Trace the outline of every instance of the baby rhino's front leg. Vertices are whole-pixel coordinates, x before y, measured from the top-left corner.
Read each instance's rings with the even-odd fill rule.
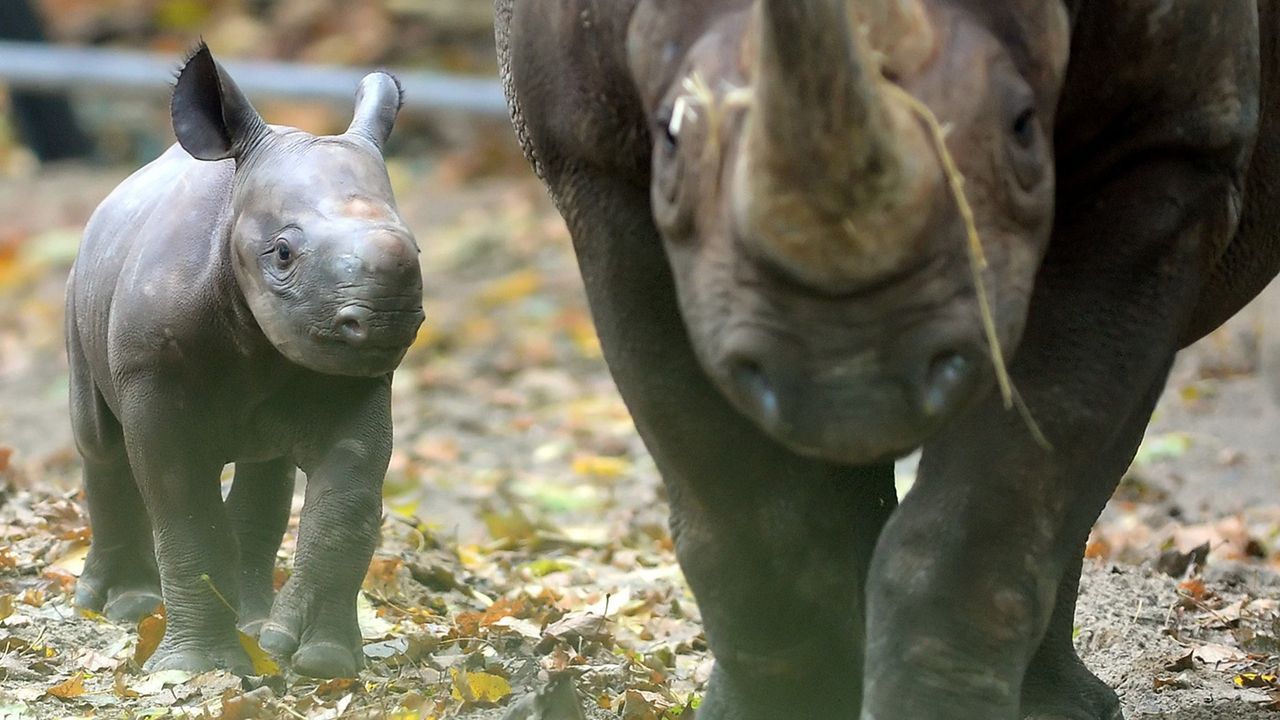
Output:
[[[353,677],[363,664],[361,636],[357,621],[356,598],[379,538],[381,518],[381,489],[391,452],[390,377],[358,382],[355,393],[332,393],[319,413],[338,408],[346,416],[329,439],[303,454],[301,465],[308,478],[301,519],[294,572],[277,597],[270,616],[260,635],[261,646],[279,657],[291,657],[293,669],[301,674],[319,677]]]
[[[153,528],[167,620],[163,641],[147,663],[148,671],[177,669],[200,672],[219,667],[248,675],[252,668],[248,658],[238,641],[235,624],[239,597],[233,537],[220,495],[218,478],[222,465],[221,458],[200,443],[202,429],[172,382],[146,380],[128,386],[121,392],[127,419],[124,428],[130,458]]]

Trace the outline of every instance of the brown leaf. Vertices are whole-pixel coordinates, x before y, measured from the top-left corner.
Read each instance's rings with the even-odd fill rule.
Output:
[[[499,620],[506,617],[527,617],[528,609],[528,601],[521,596],[514,599],[500,598],[486,609],[480,621],[480,626],[485,627],[492,625]]]
[[[1180,672],[1194,667],[1194,652],[1188,652],[1187,654],[1169,662],[1164,666],[1164,670],[1172,672]]]
[[[371,561],[363,584],[367,589],[388,588],[394,587],[399,579],[399,572],[404,564],[403,560],[397,557],[374,557]]]
[[[322,682],[316,689],[313,694],[322,698],[331,698],[339,696],[347,692],[356,682],[356,678],[336,678]]]
[[[134,698],[141,696],[138,692],[128,687],[127,681],[125,673],[119,671],[114,674],[113,683],[113,689],[116,696],[123,699]]]
[[[643,694],[635,690],[629,690],[624,694],[621,720],[658,720],[658,712]]]
[[[50,566],[43,571],[42,577],[51,581],[52,585],[62,594],[68,594],[74,591],[77,580],[76,576],[67,571],[57,567]]]
[[[1225,663],[1242,661],[1247,659],[1246,654],[1238,649],[1224,645],[1211,643],[1196,648],[1193,652],[1194,658],[1208,665],[1217,666]]]
[[[56,697],[66,699],[74,698],[84,694],[84,675],[79,672],[68,679],[51,687],[46,690],[46,694]]]
[[[601,615],[593,613],[574,612],[547,626],[544,631],[543,641],[539,645],[539,652],[546,652],[558,640],[573,646],[583,640],[592,641],[605,641],[610,638],[608,620]]]
[[[1209,597],[1211,593],[1207,588],[1203,580],[1199,578],[1191,578],[1178,584],[1178,590],[1183,596],[1188,598],[1197,602],[1202,602]]]
[[[1180,677],[1168,677],[1156,676],[1153,681],[1153,690],[1158,692],[1165,689],[1183,689],[1188,687],[1188,683]]]
[[[158,647],[165,633],[166,622],[162,607],[160,612],[149,615],[140,620],[137,627],[138,639],[133,658],[140,667],[148,660]]]

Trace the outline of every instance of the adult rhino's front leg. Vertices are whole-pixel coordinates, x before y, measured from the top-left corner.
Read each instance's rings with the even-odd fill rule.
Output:
[[[716,665],[699,716],[708,720],[777,720],[781,718],[853,720],[859,709],[863,634],[862,583],[878,531],[896,504],[891,465],[852,469],[801,457],[770,439],[733,408],[713,386],[695,358],[678,309],[667,262],[641,190],[605,176],[579,177],[567,194],[574,199],[568,214],[594,318],[610,369],[667,486],[671,509],[671,526],[682,568],[697,598]]]
[[[1040,446],[1016,413],[1004,411],[997,398],[980,403],[926,446],[917,484],[887,526],[875,553],[868,590],[869,632],[863,720],[1013,720],[1021,716],[1067,720],[1109,720],[1120,715],[1114,696],[1080,666],[1071,648],[1068,611],[1049,622],[1056,605],[1074,603],[1075,582],[1065,574],[1079,571],[1078,559],[1085,536],[1137,448],[1199,289],[1207,239],[1228,233],[1230,198],[1226,179],[1207,178],[1177,163],[1137,170],[1103,190],[1105,201],[1065,215],[1039,278],[1024,341],[1012,369],[1014,381],[1053,449]]]
[[[363,665],[362,642],[356,614],[356,597],[378,542],[381,519],[381,489],[391,453],[390,375],[379,380],[353,380],[341,391],[335,378],[333,395],[325,400],[349,409],[349,418],[334,434],[322,451],[317,450],[315,459],[303,461],[307,484],[293,573],[276,598],[269,620],[261,627],[260,642],[264,649],[291,660],[294,671],[316,677],[353,677]]]

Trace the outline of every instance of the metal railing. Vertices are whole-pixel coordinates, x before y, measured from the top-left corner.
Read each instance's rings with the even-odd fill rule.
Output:
[[[169,94],[178,58],[140,52],[7,41],[0,41],[0,83],[19,89],[46,90],[103,89],[151,94]],[[359,81],[370,69],[269,61],[220,60],[248,96],[260,98],[310,100],[350,104]],[[501,87],[497,80],[410,69],[387,68],[401,81],[405,97],[404,111],[420,113],[447,111],[505,118],[507,110]]]

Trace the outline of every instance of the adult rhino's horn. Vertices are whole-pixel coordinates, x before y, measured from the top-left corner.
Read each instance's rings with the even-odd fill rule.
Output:
[[[879,28],[874,22],[898,15],[897,9],[881,12],[874,0],[758,0],[756,7],[752,103],[734,198],[738,214],[760,251],[802,279],[823,284],[855,284],[882,276],[906,261],[907,245],[898,241],[925,213],[917,212],[922,201],[919,127],[899,98],[888,94],[880,63],[885,58],[868,45]],[[905,0],[882,0],[901,5]]]
[[[815,180],[815,169],[823,167],[823,179],[846,183],[856,178],[866,191],[877,185],[882,191],[897,172],[897,152],[886,104],[879,86],[879,69],[855,29],[847,10],[847,0],[761,0],[754,102],[757,124],[753,147],[771,170],[787,172],[784,165],[806,166],[790,168]]]

